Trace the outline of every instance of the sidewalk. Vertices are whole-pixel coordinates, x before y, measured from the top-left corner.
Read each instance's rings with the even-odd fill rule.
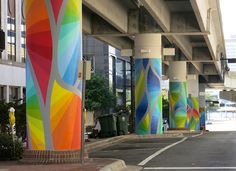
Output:
[[[43,165],[39,165],[23,164],[17,161],[1,161],[0,164],[0,171],[100,171],[98,170],[104,171],[108,171],[108,170],[112,171],[118,170],[122,170],[126,168],[125,164],[122,160],[110,159],[87,159],[83,165],[79,164],[55,164]]]

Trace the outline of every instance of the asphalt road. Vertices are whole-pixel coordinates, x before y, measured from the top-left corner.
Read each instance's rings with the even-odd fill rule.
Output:
[[[207,134],[196,137],[178,138],[170,138],[148,139],[130,140],[104,149],[90,154],[90,157],[109,158],[116,158],[121,159],[125,161],[127,165],[139,165],[143,167],[143,170],[236,170],[236,132],[213,132]]]

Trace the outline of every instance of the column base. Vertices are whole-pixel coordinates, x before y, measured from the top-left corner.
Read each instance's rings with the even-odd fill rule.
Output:
[[[80,150],[65,150],[61,151],[45,150],[25,150],[23,154],[23,158],[19,161],[26,164],[51,164],[68,163],[79,163],[80,161]],[[88,155],[85,151],[85,159],[88,158]]]

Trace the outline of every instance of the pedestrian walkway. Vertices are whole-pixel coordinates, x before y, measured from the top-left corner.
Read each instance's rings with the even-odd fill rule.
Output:
[[[121,169],[125,169],[125,165],[121,165],[124,164],[120,161],[122,160],[108,159],[86,159],[83,165],[78,163],[70,164],[57,164],[39,165],[23,164],[19,162],[15,161],[4,161],[0,162],[0,171],[98,171],[104,167],[113,164],[112,168],[113,167],[118,167]],[[114,166],[114,162],[115,164],[117,166]]]

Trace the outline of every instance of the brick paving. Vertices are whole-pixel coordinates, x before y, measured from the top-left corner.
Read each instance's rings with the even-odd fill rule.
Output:
[[[78,163],[79,164],[55,164],[41,165],[23,164],[21,162],[17,161],[0,161],[0,171],[98,171],[103,167],[115,161],[112,159],[86,159],[83,165]]]

